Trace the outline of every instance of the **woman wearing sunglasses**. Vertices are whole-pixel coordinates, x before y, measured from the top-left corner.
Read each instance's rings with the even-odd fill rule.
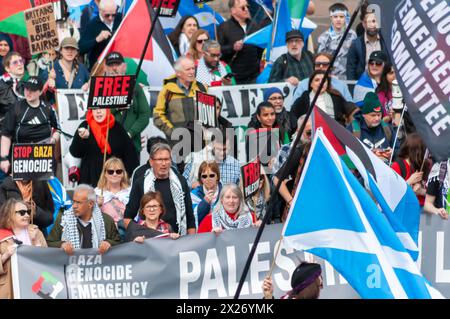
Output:
[[[186,54],[186,56],[192,58],[195,62],[196,66],[198,65],[198,61],[203,57],[203,53],[202,48],[203,48],[203,44],[210,39],[210,37],[208,31],[203,29],[199,29],[193,34],[191,39],[190,42],[189,50]]]
[[[218,164],[213,161],[209,162],[205,161],[200,164],[198,175],[198,180],[200,185],[195,188],[191,191],[191,195],[192,203],[196,225],[196,229],[207,214],[209,214],[217,203],[219,198],[219,194],[222,188],[222,185],[220,181],[220,170]]]
[[[161,193],[149,191],[143,195],[140,202],[139,215],[139,222],[131,221],[128,226],[126,231],[125,242],[133,241],[139,243],[143,243],[145,239],[159,236],[160,237],[169,237],[173,239],[178,239],[181,234],[174,233],[171,226],[162,219],[166,211]]]
[[[122,227],[125,208],[128,202],[131,188],[127,172],[121,159],[114,157],[112,157],[106,161],[95,190],[97,197],[97,202],[102,212],[112,217],[122,236],[125,233],[120,231],[126,228]]]
[[[0,292],[0,299],[13,299],[11,267],[10,258],[15,252],[17,245],[21,244],[25,245],[47,247],[44,236],[37,226],[31,223],[32,217],[32,210],[22,201],[11,198],[6,201],[0,210]]]

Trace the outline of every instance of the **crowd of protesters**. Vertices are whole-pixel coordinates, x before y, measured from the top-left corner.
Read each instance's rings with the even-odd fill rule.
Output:
[[[9,34],[0,34],[0,205],[0,298],[12,298],[10,260],[18,241],[25,245],[60,247],[69,255],[78,248],[96,248],[102,254],[121,242],[143,242],[146,238],[161,237],[177,238],[203,232],[219,232],[238,228],[259,227],[265,214],[272,213],[271,223],[283,222],[292,203],[297,183],[308,153],[313,132],[310,119],[306,124],[291,162],[286,160],[312,99],[318,94],[316,106],[348,130],[395,170],[414,190],[424,211],[448,219],[450,212],[450,161],[433,163],[423,141],[412,125],[406,125],[409,115],[401,116],[404,107],[395,77],[395,72],[381,37],[379,23],[375,14],[363,11],[359,33],[350,31],[328,77],[325,73],[347,26],[349,14],[347,7],[340,2],[329,7],[331,27],[319,36],[315,54],[310,51],[303,34],[296,30],[287,32],[285,38],[287,51],[274,61],[268,82],[286,82],[295,87],[293,104],[287,105],[282,91],[274,86],[264,90],[264,99],[251,117],[245,137],[245,159],[249,161],[260,155],[261,165],[260,187],[251,197],[245,198],[242,188],[241,165],[236,157],[236,138],[231,122],[219,112],[224,101],[217,99],[217,127],[210,136],[195,124],[195,97],[197,91],[208,92],[209,87],[242,84],[254,84],[261,71],[262,48],[243,43],[243,38],[270,23],[269,16],[257,23],[252,21],[247,0],[229,0],[230,18],[217,27],[217,40],[213,40],[207,31],[202,29],[194,16],[184,16],[168,38],[179,57],[174,65],[175,75],[165,79],[155,105],[148,105],[141,85],[136,85],[132,107],[125,110],[90,109],[74,134],[68,152],[81,163],[69,169],[71,180],[78,183],[72,195],[72,206],[54,215],[54,205],[47,183],[34,180],[14,181],[11,176],[11,146],[15,143],[59,143],[61,128],[55,109],[55,89],[88,89],[91,71],[123,17],[113,0],[93,1],[83,13],[81,28],[74,31],[71,23],[57,24],[66,36],[57,48],[44,53],[30,61],[26,51],[18,50]],[[125,75],[127,65],[121,52],[110,52],[105,59],[104,75]],[[147,143],[148,161],[139,166],[139,154],[142,147],[141,134],[148,124],[152,112],[155,126],[164,133],[164,137],[151,136]],[[181,127],[191,134],[189,151],[181,155],[173,152],[181,138],[173,133]],[[267,212],[267,203],[275,183],[281,183],[274,212]],[[349,90],[348,80],[357,81],[354,90]],[[196,138],[201,140],[200,147],[193,147]],[[319,85],[325,77],[324,85],[319,92]]]

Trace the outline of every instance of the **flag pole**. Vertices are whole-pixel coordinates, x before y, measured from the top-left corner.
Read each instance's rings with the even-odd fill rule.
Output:
[[[396,144],[398,139],[398,135],[401,127],[402,127],[403,117],[404,119],[404,114],[406,109],[406,105],[404,105],[401,116],[399,122],[396,132],[394,141],[392,146],[392,150],[388,166],[392,166],[391,165],[393,158],[395,147]]]
[[[140,72],[147,48],[154,30],[157,21],[160,14],[161,9],[163,1],[164,0],[159,0],[158,6],[157,8],[156,15],[152,18],[153,9],[149,0],[145,0],[146,2],[150,18],[152,20],[151,27],[145,43],[144,48],[142,52],[141,57],[136,70],[136,79],[138,79],[139,72]]]
[[[305,116],[305,118],[302,124],[295,140],[292,144],[286,163],[292,162],[295,148],[299,145],[300,139],[306,125],[323,86],[331,70],[344,41],[350,30],[364,1],[365,0],[360,0],[342,37],[322,80]],[[282,165],[280,172],[280,176],[275,188],[272,191],[268,206],[267,212],[260,227],[259,228],[244,268],[235,294],[234,299],[238,299],[249,270],[251,262],[256,251],[257,246],[264,230],[265,226],[272,216],[275,195],[278,194],[282,180],[286,179],[287,165]]]

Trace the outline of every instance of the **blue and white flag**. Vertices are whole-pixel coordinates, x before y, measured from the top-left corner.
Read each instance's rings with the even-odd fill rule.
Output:
[[[197,19],[199,24],[199,28],[207,30],[209,34],[211,39],[215,39],[215,28],[224,21],[223,17],[219,13],[215,12],[212,8],[205,4],[204,3],[202,7],[196,6],[192,0],[189,1],[185,0],[181,1],[176,16],[172,18],[164,17],[159,18],[163,28],[166,35],[172,32],[175,28],[183,16],[193,16]]]
[[[57,215],[62,207],[64,211],[72,206],[72,202],[65,188],[58,178],[54,177],[47,181],[48,186],[52,196],[54,207],[53,217],[53,221],[56,221]],[[53,224],[47,227],[47,231],[49,234],[53,226]]]
[[[283,229],[285,243],[298,250],[304,250],[327,260],[349,283],[363,298],[443,298],[439,292],[430,286],[397,236],[389,221],[380,211],[366,191],[346,166],[319,128],[316,133],[291,209]],[[327,199],[323,200],[318,198],[318,190]]]

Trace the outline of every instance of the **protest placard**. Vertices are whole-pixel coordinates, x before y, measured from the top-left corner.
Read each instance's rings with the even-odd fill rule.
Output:
[[[130,107],[132,100],[136,79],[135,75],[124,75],[122,76],[95,76],[91,78],[90,88],[88,102],[88,108],[125,108]]]
[[[216,96],[208,94],[198,91],[196,93],[196,119],[205,127],[215,127],[217,126],[216,104]]]
[[[162,1],[160,12],[159,16],[164,17],[173,17],[176,15],[180,1],[181,0],[152,0],[152,6],[155,11],[158,7],[161,1]]]
[[[54,144],[14,144],[12,153],[13,157],[12,164],[12,170],[13,180],[28,180],[32,179],[47,180],[54,176],[55,165],[54,158]]]
[[[261,168],[261,164],[258,156],[256,159],[242,166],[241,169],[244,193],[244,198],[248,198],[255,194],[259,188],[260,184]]]
[[[26,24],[30,50],[32,55],[47,51],[58,47],[59,43],[54,12],[54,8],[52,3],[48,3],[48,4],[23,11]]]

